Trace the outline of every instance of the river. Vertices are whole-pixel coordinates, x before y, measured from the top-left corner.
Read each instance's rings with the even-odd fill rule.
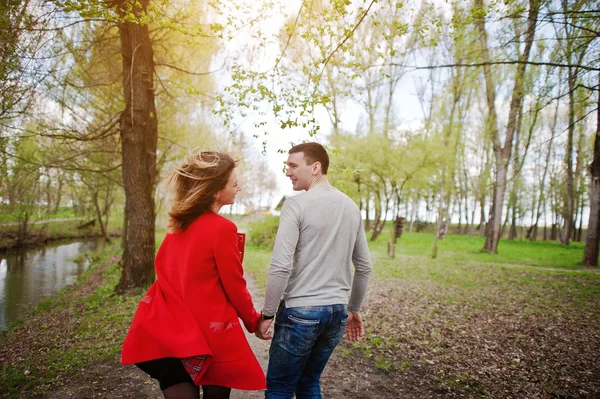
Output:
[[[76,240],[68,243],[62,242],[48,245],[42,248],[38,248],[0,252],[0,331],[7,329],[10,325],[29,312],[41,301],[52,296],[66,286],[74,283],[80,274],[88,268],[90,263],[87,257],[80,257],[76,262],[74,258],[83,253],[99,251],[104,247],[104,239]]]

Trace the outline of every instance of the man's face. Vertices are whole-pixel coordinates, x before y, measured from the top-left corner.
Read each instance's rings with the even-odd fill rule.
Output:
[[[312,178],[313,165],[308,165],[305,160],[303,152],[296,152],[298,153],[293,153],[288,156],[287,164],[288,170],[287,168],[286,176],[290,178],[292,182],[294,191],[300,191],[308,188]]]

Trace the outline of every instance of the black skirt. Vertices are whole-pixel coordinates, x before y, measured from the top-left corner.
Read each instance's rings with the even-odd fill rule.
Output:
[[[135,365],[148,374],[153,378],[159,380],[160,388],[163,391],[171,386],[181,383],[187,382],[188,383],[194,384],[191,378],[180,359],[176,358],[161,358],[135,364]]]

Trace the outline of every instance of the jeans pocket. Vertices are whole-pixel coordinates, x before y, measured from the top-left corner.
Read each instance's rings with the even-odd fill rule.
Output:
[[[319,320],[305,319],[289,314],[284,325],[285,330],[284,339],[284,346],[287,351],[293,354],[300,355],[304,355],[310,352],[318,336]]]
[[[344,335],[348,320],[348,316],[347,315],[342,318],[337,326],[332,326],[328,341],[330,348],[334,349],[338,344]]]

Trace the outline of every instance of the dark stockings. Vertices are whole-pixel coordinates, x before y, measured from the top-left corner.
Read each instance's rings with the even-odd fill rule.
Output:
[[[205,385],[202,386],[203,396],[204,399],[229,399],[231,391],[231,388],[224,387],[220,386],[211,386]]]
[[[191,383],[187,382],[183,382],[171,386],[162,391],[165,399],[199,399],[199,387]]]
[[[168,388],[163,391],[164,399],[199,399],[199,387],[191,383],[179,383]],[[230,388],[218,386],[202,386],[203,396],[204,399],[229,399],[231,390]]]

